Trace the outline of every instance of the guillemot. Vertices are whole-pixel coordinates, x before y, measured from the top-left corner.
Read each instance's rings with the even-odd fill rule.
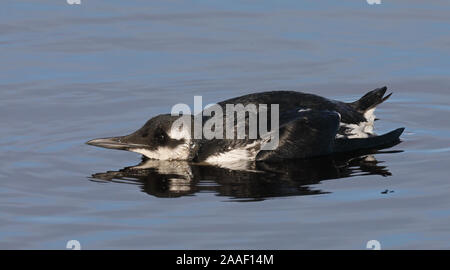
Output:
[[[229,139],[215,138],[208,139],[195,137],[193,126],[186,125],[175,128],[173,126],[181,116],[174,116],[170,114],[162,114],[148,120],[143,127],[131,134],[124,136],[95,139],[88,141],[87,144],[105,148],[124,150],[140,153],[147,158],[161,160],[181,160],[218,165],[231,162],[254,161],[279,162],[288,159],[301,159],[369,149],[382,148],[399,140],[405,128],[400,128],[383,135],[376,135],[373,130],[375,118],[374,113],[375,108],[390,97],[392,93],[385,96],[388,87],[381,87],[367,93],[357,101],[348,103],[325,98],[317,95],[293,91],[274,91],[250,94],[226,100],[218,103],[219,108],[225,109],[229,104],[246,106],[250,104],[277,104],[279,125],[277,132],[279,139],[276,149],[265,150],[262,145],[268,141],[264,137],[254,138],[249,136],[250,131],[242,138]],[[244,118],[245,130],[249,130],[250,111]],[[204,126],[213,116],[201,116]],[[230,128],[237,128],[238,123],[234,121]],[[261,111],[256,111],[255,115],[261,118]],[[224,122],[223,131],[226,129]],[[196,117],[190,114],[190,118]]]

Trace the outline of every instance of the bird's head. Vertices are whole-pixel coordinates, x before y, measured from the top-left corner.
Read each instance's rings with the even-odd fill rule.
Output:
[[[111,149],[125,150],[139,153],[151,159],[168,160],[186,160],[190,159],[191,153],[191,149],[193,142],[191,128],[191,116],[173,116],[169,114],[163,114],[152,118],[146,122],[144,126],[129,135],[114,137],[102,138],[90,140],[85,144]]]

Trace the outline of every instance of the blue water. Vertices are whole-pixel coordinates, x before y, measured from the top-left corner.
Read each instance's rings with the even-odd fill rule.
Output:
[[[106,1],[82,0],[81,5],[69,5],[63,0],[36,1],[8,0],[1,3],[0,16],[0,249],[65,249],[68,240],[79,240],[83,249],[240,249],[365,249],[368,240],[379,240],[382,249],[450,248],[449,120],[450,100],[450,5],[449,1],[383,0],[381,5],[369,5],[363,0],[341,1]],[[173,105],[180,102],[192,105],[194,95],[201,95],[205,104],[248,93],[279,89],[299,90],[345,101],[353,101],[368,91],[386,84],[394,95],[377,109],[376,131],[382,133],[398,127],[406,127],[402,143],[392,148],[396,153],[377,153],[362,161],[340,161],[339,165],[304,165],[302,170],[283,169],[274,176],[255,176],[244,173],[205,169],[186,164],[176,165],[177,179],[167,178],[160,165],[140,176],[119,172],[122,168],[140,163],[140,157],[132,153],[95,148],[84,144],[89,139],[130,133],[156,114],[169,112]]]

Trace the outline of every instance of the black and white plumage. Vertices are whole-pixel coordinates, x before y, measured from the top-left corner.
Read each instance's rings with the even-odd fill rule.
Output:
[[[183,160],[220,165],[224,163],[234,162],[238,163],[243,160],[258,161],[281,161],[287,159],[299,159],[374,148],[381,148],[399,140],[404,128],[400,128],[386,134],[379,136],[373,132],[373,126],[375,119],[373,113],[376,107],[388,98],[391,94],[385,96],[387,88],[383,87],[371,91],[355,102],[349,103],[328,99],[317,95],[291,91],[274,91],[250,94],[226,100],[217,104],[225,110],[225,104],[279,104],[279,143],[277,148],[273,150],[261,150],[261,139],[249,139],[247,131],[245,139],[194,139],[193,129],[182,129],[172,130],[172,124],[180,117],[167,114],[160,115],[151,119],[141,128],[132,134],[125,136],[98,139],[90,140],[87,144],[106,148],[133,151],[141,154],[151,159],[168,160]],[[203,125],[207,122],[210,117],[203,117]]]

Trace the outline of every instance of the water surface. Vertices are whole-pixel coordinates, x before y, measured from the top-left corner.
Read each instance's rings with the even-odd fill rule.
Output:
[[[105,1],[82,0],[82,5],[68,5],[64,0],[32,1],[11,0],[3,2],[0,12],[0,207],[0,249],[64,249],[68,240],[79,240],[83,249],[233,249],[364,249],[368,240],[379,240],[383,249],[416,248],[450,248],[450,182],[448,178],[450,121],[450,38],[450,4],[446,1],[385,1],[380,5],[369,6],[364,0],[334,1]],[[95,148],[84,144],[89,139],[130,133],[156,114],[169,112],[175,103],[193,104],[193,95],[202,95],[205,104],[248,93],[279,89],[301,90],[345,101],[353,101],[368,91],[386,84],[394,95],[377,109],[376,132],[383,133],[399,127],[406,127],[401,143],[387,150],[359,155],[261,167],[254,171],[235,171],[176,162],[149,163],[144,173],[127,168],[141,163],[141,158],[133,153]]]

